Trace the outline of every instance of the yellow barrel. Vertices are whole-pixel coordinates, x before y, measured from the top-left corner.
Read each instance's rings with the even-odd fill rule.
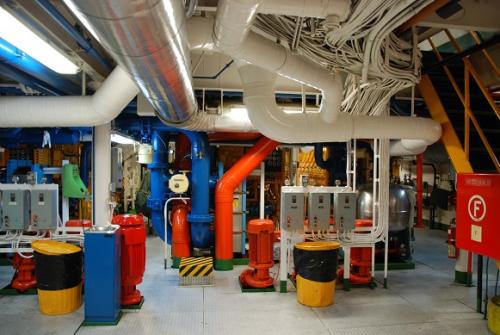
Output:
[[[488,328],[493,334],[500,335],[500,296],[496,296],[492,298],[491,298],[488,304]]]
[[[325,307],[333,304],[335,292],[337,266],[339,243],[331,241],[317,241],[313,242],[303,242],[295,244],[294,253],[294,258],[295,270],[297,273],[296,281],[297,285],[297,301],[302,304],[311,307]]]
[[[67,243],[49,240],[41,240],[32,242],[32,247],[34,251],[35,263],[35,273],[37,281],[39,306],[41,313],[48,315],[60,315],[70,313],[76,311],[82,305],[82,284],[81,280],[82,268],[82,251],[80,247]]]

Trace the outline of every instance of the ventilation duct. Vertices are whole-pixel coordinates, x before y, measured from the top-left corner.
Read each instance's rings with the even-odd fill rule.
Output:
[[[182,1],[114,0],[73,1],[67,0],[68,5],[96,36],[106,49],[120,65],[130,73],[143,93],[154,108],[157,115],[167,125],[190,130],[211,131],[254,131],[247,121],[236,118],[203,113],[198,109],[192,86],[189,51],[187,41],[185,25],[185,15]]]

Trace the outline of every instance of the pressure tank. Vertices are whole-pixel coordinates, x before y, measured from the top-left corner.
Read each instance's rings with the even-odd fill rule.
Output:
[[[415,202],[415,193],[413,187],[405,185],[401,185],[391,184],[389,188],[389,231],[400,231],[412,226],[413,224],[413,210]],[[372,184],[362,185],[358,190],[357,211],[357,218],[362,219],[372,219],[372,198]]]

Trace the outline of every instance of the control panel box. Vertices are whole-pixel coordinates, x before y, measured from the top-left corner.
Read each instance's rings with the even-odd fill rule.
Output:
[[[29,223],[30,215],[30,185],[24,184],[0,184],[0,190],[1,198],[0,205],[1,211],[0,230],[4,231],[7,230],[18,230],[25,229]]]
[[[331,201],[331,194],[329,188],[317,187],[309,187],[308,202],[308,230],[312,231],[316,231],[320,230],[324,231],[328,231],[330,226]]]
[[[281,186],[281,201],[280,224],[282,229],[291,230],[304,230],[305,206],[305,197],[304,195],[306,192],[305,188],[300,186]]]
[[[356,207],[357,197],[355,192],[344,192],[340,193],[334,193],[334,211],[335,225],[337,229],[342,230],[351,230],[355,228],[356,211]]]
[[[31,193],[31,224],[33,229],[53,229],[57,227],[58,215],[58,184],[37,184],[32,186]]]
[[[470,251],[485,256],[500,260],[500,219],[500,174],[487,174],[459,173],[457,179],[456,226],[457,239],[456,237],[456,244],[458,248]]]

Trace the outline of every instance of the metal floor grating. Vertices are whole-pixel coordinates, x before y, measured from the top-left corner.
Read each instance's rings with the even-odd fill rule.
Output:
[[[475,287],[467,288],[453,284],[453,262],[446,258],[445,232],[429,231],[417,231],[416,255],[417,269],[390,272],[388,291],[380,287],[373,290],[366,288],[353,289],[349,292],[337,290],[334,306],[322,309],[305,307],[296,302],[294,293],[242,293],[236,278],[246,266],[237,266],[233,271],[215,272],[215,285],[211,287],[178,287],[178,270],[163,270],[162,245],[157,238],[148,239],[147,269],[143,283],[139,287],[146,300],[141,311],[126,312],[117,327],[81,327],[76,334],[104,334],[137,335],[141,334],[196,335],[280,335],[312,335],[417,334],[488,334],[482,315],[475,313]],[[83,307],[75,313],[60,317],[49,317],[39,314],[36,296],[0,296],[0,334],[18,335],[65,335],[75,333],[83,318]],[[12,276],[12,270],[8,267],[0,267],[0,284],[6,284]],[[382,279],[379,271],[377,278]]]

